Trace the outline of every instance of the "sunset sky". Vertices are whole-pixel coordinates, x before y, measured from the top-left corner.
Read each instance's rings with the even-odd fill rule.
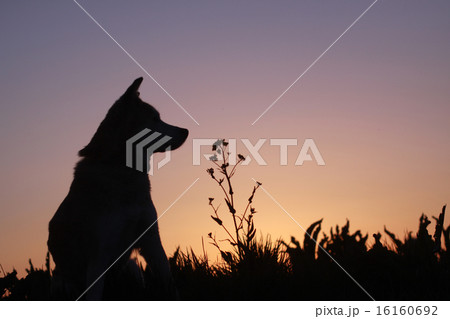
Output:
[[[420,213],[437,216],[443,204],[450,202],[450,2],[443,0],[379,0],[355,23],[264,116],[252,124],[374,1],[369,0],[283,1],[78,1],[121,46],[179,102],[199,124],[195,123],[73,0],[61,1],[3,1],[0,12],[1,115],[0,120],[0,263],[7,272],[14,267],[23,275],[29,257],[37,267],[44,263],[49,221],[68,192],[78,151],[87,144],[109,108],[136,77],[145,77],[140,90],[142,99],[155,106],[167,122],[191,130],[186,144],[172,154],[172,161],[151,177],[153,199],[160,214],[199,177],[197,183],[159,220],[161,237],[168,256],[179,246],[201,252],[202,240],[210,232],[217,232],[218,238],[226,238],[210,217],[209,196],[221,200],[220,191],[205,171],[212,164],[203,159],[200,166],[193,166],[192,139],[197,138],[237,138],[238,153],[249,154],[240,139],[248,139],[254,144],[261,138],[267,139],[260,152],[268,165],[259,167],[254,161],[239,170],[235,178],[238,205],[243,208],[256,179],[304,229],[323,216],[325,231],[336,224],[343,225],[349,218],[353,232],[359,229],[370,235],[387,227],[402,238],[408,229],[416,233]],[[303,230],[263,191],[259,189],[254,201],[257,233],[287,240],[292,236],[303,239]],[[314,161],[294,166],[303,141],[309,137],[314,140],[327,165],[320,166]],[[277,138],[298,139],[299,146],[289,146],[288,165],[281,167],[279,147],[270,145],[269,140]],[[214,247],[206,243],[207,252],[215,259]],[[229,216],[222,209],[224,220]]]

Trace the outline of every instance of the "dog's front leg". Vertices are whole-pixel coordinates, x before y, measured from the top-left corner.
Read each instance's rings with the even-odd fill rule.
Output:
[[[151,271],[162,286],[165,293],[169,299],[178,299],[178,293],[176,288],[172,277],[168,260],[160,239],[157,227],[156,229],[151,229],[141,244],[141,253],[150,267]]]
[[[152,203],[150,209],[144,217],[145,221],[141,225],[154,225],[147,229],[145,234],[141,239],[139,243],[140,252],[146,261],[154,275],[162,286],[165,294],[167,294],[167,298],[174,299],[178,299],[178,293],[173,280],[168,260],[160,239],[158,227],[156,210]]]

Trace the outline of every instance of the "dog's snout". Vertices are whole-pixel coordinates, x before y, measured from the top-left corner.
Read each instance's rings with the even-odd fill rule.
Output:
[[[184,144],[185,140],[186,141],[189,134],[189,131],[188,130],[184,128],[180,128],[180,134],[181,144]]]

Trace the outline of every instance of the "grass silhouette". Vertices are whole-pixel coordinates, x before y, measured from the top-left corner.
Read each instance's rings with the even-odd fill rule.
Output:
[[[302,243],[294,237],[287,243],[281,239],[273,240],[269,236],[257,238],[255,220],[256,211],[252,202],[261,183],[255,185],[243,210],[236,208],[232,180],[238,166],[245,158],[240,154],[236,165],[230,165],[226,140],[219,140],[212,146],[215,153],[211,159],[216,168],[209,168],[207,172],[223,192],[226,211],[224,217],[213,197],[208,200],[213,212],[211,216],[226,238],[218,237],[211,232],[207,235],[210,243],[220,251],[221,262],[211,264],[205,251],[198,255],[191,249],[184,252],[178,247],[169,260],[181,300],[368,300],[369,296],[335,263],[342,266],[375,300],[448,300],[450,296],[450,226],[444,227],[445,205],[438,217],[433,217],[436,223],[433,236],[427,231],[431,221],[423,213],[419,219],[419,228],[416,234],[409,232],[403,240],[384,227],[385,239],[380,232],[373,235],[375,244],[367,245],[368,237],[359,230],[351,233],[349,220],[341,227],[337,226],[321,234],[322,219],[312,224],[307,230]],[[25,278],[18,279],[16,270],[4,274],[0,279],[0,294],[2,300],[38,300],[61,299],[50,294],[51,272],[49,254],[47,254],[45,269],[36,269],[31,262]],[[151,269],[140,266],[142,281],[125,270],[112,268],[105,284],[105,300],[164,300],[168,297],[161,295]]]
[[[197,255],[192,249],[183,253],[179,247],[169,259],[174,277],[182,300],[367,300],[368,296],[324,253],[317,246],[306,234],[302,244],[292,236],[289,244],[279,240],[273,241],[268,237],[260,239],[253,238],[245,254],[240,257],[236,251],[231,258],[224,258],[222,263],[210,264],[205,253]],[[429,220],[423,214],[419,220],[419,230],[415,236],[410,232],[402,241],[385,228],[386,236],[391,240],[391,244],[383,244],[380,233],[374,234],[375,243],[369,247],[366,243],[368,236],[362,236],[360,231],[350,232],[350,225],[349,221],[342,227],[337,226],[327,234],[323,233],[319,244],[343,267],[377,300],[449,300],[450,294],[450,226],[440,232],[444,240],[443,247],[436,251],[437,240],[427,231]],[[0,292],[3,300],[51,300],[50,291],[51,272],[47,254],[47,263],[44,269],[35,268],[31,262],[25,278],[18,279],[16,270],[4,274],[0,279]],[[106,299],[117,300],[129,300],[164,299],[153,285],[151,269],[142,269],[147,285],[145,289],[129,278],[129,274],[116,272],[116,276],[106,286],[107,294]],[[317,239],[322,220],[310,225],[308,229]]]

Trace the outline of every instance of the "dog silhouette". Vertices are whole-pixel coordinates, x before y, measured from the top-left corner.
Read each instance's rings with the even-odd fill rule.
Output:
[[[138,78],[112,106],[88,145],[79,151],[80,161],[76,164],[73,181],[68,194],[59,207],[49,224],[49,232],[48,247],[55,263],[52,282],[52,292],[56,299],[77,299],[82,295],[87,300],[101,300],[104,292],[105,272],[116,261],[115,267],[124,268],[129,262],[132,249],[126,250],[138,237],[143,235],[132,248],[137,249],[150,267],[151,271],[160,282],[164,294],[175,297],[176,293],[167,258],[160,239],[157,222],[157,213],[151,198],[148,170],[140,171],[126,165],[127,159],[126,142],[144,130],[160,133],[160,137],[169,136],[152,152],[164,152],[169,148],[174,151],[184,143],[188,135],[188,130],[167,124],[161,120],[160,115],[155,108],[140,99],[138,90],[144,78]],[[142,154],[144,163],[148,163],[147,154]],[[124,255],[116,262],[120,254]]]

